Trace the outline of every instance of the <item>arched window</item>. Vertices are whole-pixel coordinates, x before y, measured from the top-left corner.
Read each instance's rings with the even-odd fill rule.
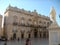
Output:
[[[21,22],[23,25],[24,21],[24,17],[21,17]]]
[[[30,21],[31,21],[31,19],[27,19]]]
[[[13,16],[13,22],[17,22],[17,16]]]
[[[33,20],[29,19],[28,20],[28,24],[31,24],[31,21]]]
[[[17,16],[13,16],[13,25],[17,25]]]
[[[21,17],[20,22],[21,25],[25,25],[25,21],[24,17]]]
[[[34,24],[37,24],[36,20],[34,20]]]
[[[13,32],[16,33],[17,31],[17,27],[15,25],[13,28]]]
[[[46,24],[46,22],[43,23]]]
[[[24,20],[24,17],[21,17],[22,20]]]
[[[47,25],[49,25],[49,22],[47,22]]]
[[[42,23],[40,20],[39,23]]]

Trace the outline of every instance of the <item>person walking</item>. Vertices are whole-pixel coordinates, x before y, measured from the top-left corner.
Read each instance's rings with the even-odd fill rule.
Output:
[[[31,42],[29,38],[26,39],[26,44],[24,45],[31,45]]]
[[[19,42],[19,37],[18,40]]]

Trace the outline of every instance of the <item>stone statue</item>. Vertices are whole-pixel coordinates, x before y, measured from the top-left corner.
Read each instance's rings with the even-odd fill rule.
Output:
[[[50,19],[52,22],[50,26],[49,27],[49,28],[53,28],[58,27],[58,25],[56,21],[56,13],[54,7],[51,7],[50,14]]]
[[[50,12],[50,17],[51,21],[55,22],[56,20],[56,13],[54,7],[52,5]]]

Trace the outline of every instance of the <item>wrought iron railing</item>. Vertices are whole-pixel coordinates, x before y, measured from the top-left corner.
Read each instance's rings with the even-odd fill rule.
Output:
[[[24,23],[20,23],[14,22],[13,25],[23,26],[28,27],[36,27],[40,28],[38,27],[42,28],[41,27],[45,28],[46,26],[38,24],[34,25],[36,24]]]
[[[17,25],[19,23],[15,22],[14,21],[13,25]]]

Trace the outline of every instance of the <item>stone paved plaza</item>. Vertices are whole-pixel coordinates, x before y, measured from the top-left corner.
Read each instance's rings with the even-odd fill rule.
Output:
[[[44,39],[36,38],[35,39],[31,39],[31,45],[49,45],[49,43],[48,39]],[[22,39],[18,41],[17,40],[13,41],[9,41],[8,40],[7,45],[25,45],[25,40],[27,39]],[[0,45],[4,45],[5,42],[4,41],[0,41]]]

